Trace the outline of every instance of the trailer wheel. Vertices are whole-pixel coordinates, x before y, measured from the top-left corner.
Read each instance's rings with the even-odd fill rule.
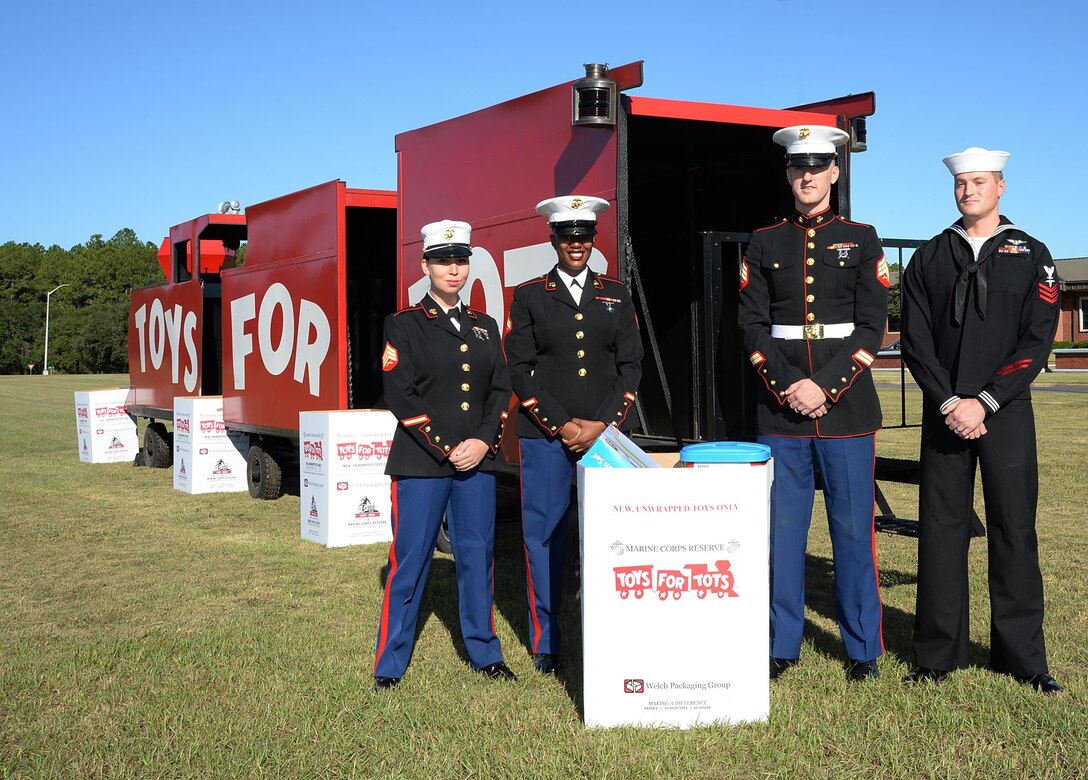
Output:
[[[254,444],[250,447],[248,460],[247,477],[248,488],[251,497],[262,500],[275,500],[283,496],[282,475],[282,469],[274,454],[259,444]]]
[[[168,468],[173,465],[172,436],[166,429],[163,423],[154,421],[149,423],[145,431],[142,453],[144,465],[151,468]]]

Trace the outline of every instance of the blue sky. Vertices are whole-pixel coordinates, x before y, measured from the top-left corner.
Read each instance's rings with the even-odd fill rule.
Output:
[[[249,2],[9,2],[0,8],[0,240],[69,246],[131,226],[140,238],[158,243],[172,225],[212,210],[225,198],[251,204],[338,177],[354,187],[396,188],[394,135],[581,76],[583,62],[625,63],[645,59],[645,83],[634,95],[781,108],[872,89],[877,95],[877,113],[869,121],[869,150],[854,163],[854,219],[872,223],[883,237],[927,238],[957,218],[943,155],[975,145],[1012,151],[1002,212],[1049,245],[1055,257],[1088,256],[1088,238],[1073,210],[1084,193],[1078,172],[1088,126],[1083,34],[1088,17],[1085,2],[946,2],[821,4],[791,0],[692,2],[557,3],[477,2]]]

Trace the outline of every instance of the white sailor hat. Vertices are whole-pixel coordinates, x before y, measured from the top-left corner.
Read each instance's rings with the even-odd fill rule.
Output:
[[[421,230],[423,241],[423,254],[425,258],[467,257],[471,255],[470,237],[471,233],[471,226],[467,222],[447,220],[442,220],[425,225]]]
[[[819,125],[793,126],[781,129],[774,133],[773,140],[777,143],[786,147],[787,167],[816,167],[830,164],[836,160],[836,147],[845,143],[849,138],[849,134],[838,128]]]
[[[546,199],[537,204],[536,212],[541,215],[547,217],[553,233],[560,236],[581,235],[592,236],[596,234],[597,213],[607,210],[610,206],[609,202],[602,198],[591,196],[571,195]]]
[[[1003,170],[1011,153],[1005,151],[989,150],[979,147],[970,147],[961,152],[947,156],[942,160],[953,176],[968,172],[999,172]]]

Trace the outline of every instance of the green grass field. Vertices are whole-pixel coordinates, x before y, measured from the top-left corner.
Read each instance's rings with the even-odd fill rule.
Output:
[[[585,730],[579,715],[581,669],[570,651],[562,680],[534,674],[528,654],[519,524],[499,522],[495,618],[509,664],[522,678],[515,684],[492,683],[469,670],[459,638],[452,559],[439,555],[432,567],[416,654],[400,689],[379,694],[371,691],[373,652],[386,545],[328,549],[300,540],[298,497],[262,504],[243,494],[192,496],[173,491],[170,471],[78,462],[72,391],[127,384],[125,376],[0,377],[0,777],[248,778],[439,777],[583,778],[859,777],[1078,777],[1088,775],[1088,526],[1084,452],[1088,449],[1088,395],[1058,392],[1037,393],[1042,496],[1038,523],[1047,599],[1046,631],[1052,672],[1066,691],[1048,698],[986,670],[988,631],[985,545],[971,545],[973,666],[938,686],[905,687],[899,680],[909,669],[916,572],[915,539],[878,534],[887,651],[877,682],[847,684],[830,595],[830,550],[822,512],[813,520],[808,579],[810,618],[800,665],[772,689],[769,723],[676,730]],[[914,458],[917,453],[918,429],[885,430],[877,440],[880,455]],[[883,486],[899,515],[915,517],[916,487],[891,484]],[[568,648],[578,647],[578,600],[568,597],[565,616]],[[889,419],[899,420],[895,389],[882,387]],[[912,390],[907,407],[917,420],[918,395]]]

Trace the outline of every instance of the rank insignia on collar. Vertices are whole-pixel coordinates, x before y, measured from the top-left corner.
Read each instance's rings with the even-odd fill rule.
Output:
[[[485,341],[489,341],[489,335],[488,331],[484,328],[479,326],[473,326],[472,331],[477,338]]]
[[[433,316],[437,316],[437,309],[433,308],[428,309],[428,313]]]

